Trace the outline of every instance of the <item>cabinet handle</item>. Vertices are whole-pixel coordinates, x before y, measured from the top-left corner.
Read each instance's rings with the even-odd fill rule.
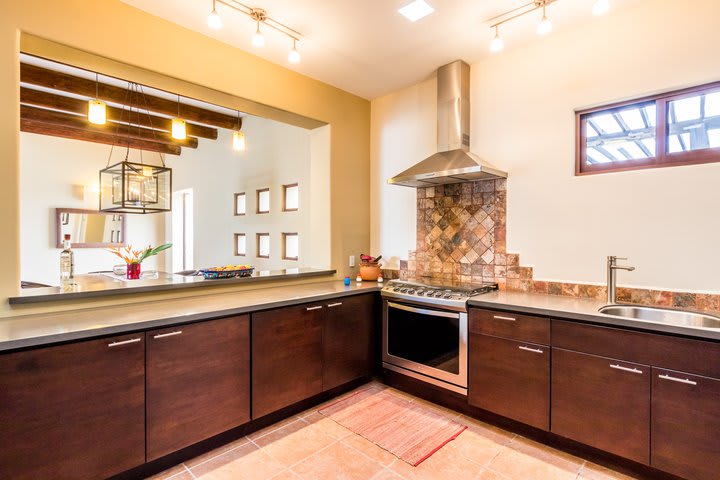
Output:
[[[509,321],[516,321],[516,318],[511,317],[494,315],[493,318],[495,319]]]
[[[691,385],[697,385],[697,382],[688,379],[684,379],[673,377],[665,374],[661,374],[657,376],[661,379],[668,380],[680,383]]]
[[[643,371],[636,368],[632,368],[626,367],[616,364],[610,364],[610,368],[611,368],[627,372],[638,374],[643,374]]]
[[[182,334],[182,331],[180,330],[176,331],[170,332],[169,333],[159,334],[153,336],[154,339],[158,339]]]
[[[338,302],[336,303],[329,304],[326,306],[331,307],[337,307],[342,305],[342,302]]]
[[[143,339],[139,338],[134,338],[128,340],[113,342],[108,344],[108,347],[113,347],[125,345],[139,342]]]
[[[321,306],[315,306],[313,307],[306,307],[306,311],[311,311],[318,310],[324,308]]]
[[[544,352],[543,350],[539,349],[532,348],[525,346],[521,346],[517,347],[521,350],[522,350],[534,353],[543,354]]]

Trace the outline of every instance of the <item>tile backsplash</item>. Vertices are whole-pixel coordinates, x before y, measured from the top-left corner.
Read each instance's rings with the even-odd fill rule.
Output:
[[[386,278],[429,278],[467,282],[496,282],[501,290],[529,292],[544,294],[569,296],[602,300],[606,298],[606,286],[533,280],[533,268],[520,266],[519,254],[506,253],[506,179],[499,179],[417,188],[417,225],[416,250],[409,252],[408,260],[400,260],[400,270],[388,270],[384,272]],[[720,295],[687,293],[620,287],[618,291],[618,301],[629,303],[676,307],[707,311],[720,311]]]

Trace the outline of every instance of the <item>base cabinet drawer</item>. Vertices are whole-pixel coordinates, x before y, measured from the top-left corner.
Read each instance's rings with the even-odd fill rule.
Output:
[[[648,366],[553,348],[552,359],[551,431],[562,436],[647,465],[650,463],[650,408],[651,370]]]
[[[151,331],[147,332],[147,460],[151,461],[240,425],[250,420],[250,348],[249,317],[244,315]]]
[[[99,479],[108,477],[145,463],[145,334],[140,333],[0,355],[0,479]]]
[[[550,374],[550,347],[514,341],[485,335],[471,334],[469,348],[469,383],[468,402],[472,405],[544,430],[549,430]]]
[[[715,480],[720,478],[720,380],[667,370],[652,368],[652,420],[651,463],[654,467],[690,480]]]

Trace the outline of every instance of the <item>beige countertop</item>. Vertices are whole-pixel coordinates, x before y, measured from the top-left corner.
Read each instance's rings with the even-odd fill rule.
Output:
[[[308,302],[320,301],[341,296],[380,291],[375,282],[353,283],[346,287],[341,280],[317,283],[302,283],[229,293],[213,294],[185,299],[173,299],[46,314],[37,314],[4,318],[0,318],[0,351],[4,351],[48,344],[160,327],[216,317],[226,316]]]
[[[604,325],[643,330],[656,333],[666,333],[710,340],[720,340],[720,330],[703,328],[687,327],[601,314],[597,310],[607,302],[591,299],[519,292],[497,291],[472,297],[469,302],[470,306],[517,312],[592,323]]]

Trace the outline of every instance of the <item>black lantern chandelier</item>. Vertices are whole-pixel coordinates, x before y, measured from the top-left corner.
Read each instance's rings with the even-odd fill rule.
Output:
[[[165,165],[163,153],[157,152],[160,160],[159,165],[144,163],[143,158],[143,151],[139,149],[139,161],[134,162],[130,161],[130,136],[128,136],[124,160],[110,166],[114,148],[114,144],[111,148],[106,167],[99,172],[100,182],[100,211],[118,213],[130,213],[143,214],[169,212],[172,208],[172,170]],[[133,112],[137,115],[137,129],[141,130],[139,118],[141,101],[145,104],[145,98],[141,86],[135,83],[129,83],[127,97],[130,102],[124,102],[128,106],[127,132],[133,127]],[[155,134],[152,128],[152,121],[149,110],[147,110],[151,131]],[[124,120],[125,104],[123,110],[120,121]]]

